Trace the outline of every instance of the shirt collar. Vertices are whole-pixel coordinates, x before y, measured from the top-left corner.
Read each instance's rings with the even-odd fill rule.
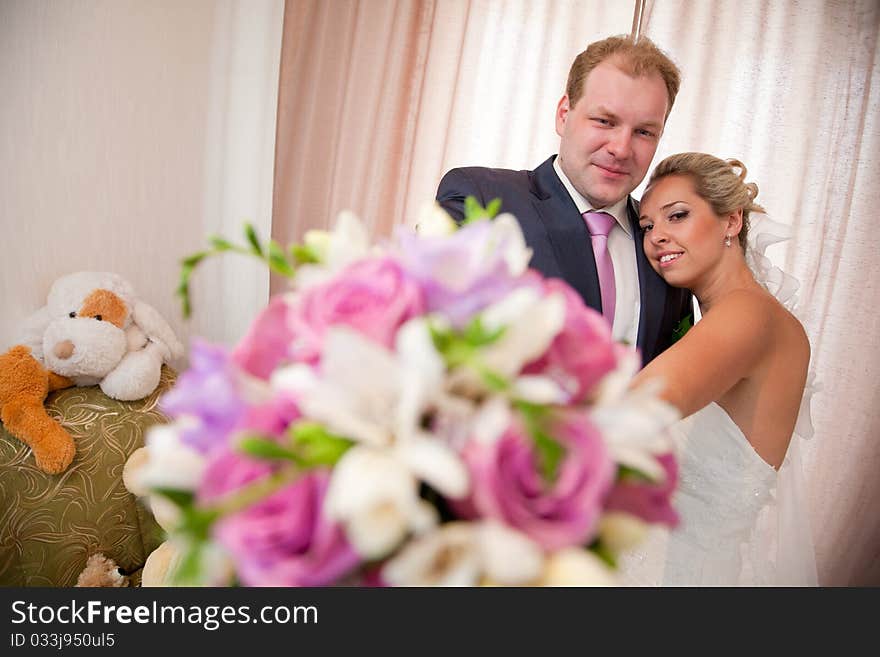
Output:
[[[614,204],[600,208],[593,208],[589,202],[576,190],[569,179],[563,171],[559,162],[558,155],[553,162],[553,167],[560,180],[574,202],[580,214],[591,211],[602,211],[611,214],[615,219],[617,223],[625,232],[628,236],[632,237],[631,230],[627,215],[627,205],[628,197],[623,198]]]

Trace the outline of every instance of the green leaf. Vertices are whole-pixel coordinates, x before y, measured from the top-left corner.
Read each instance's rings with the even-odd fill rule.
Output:
[[[618,466],[617,477],[618,481],[632,480],[637,482],[656,483],[653,479],[637,469],[621,464]]]
[[[532,431],[532,438],[538,454],[539,464],[542,476],[546,482],[551,483],[555,482],[558,474],[559,466],[566,453],[565,448],[557,441],[540,429],[536,429]]]
[[[287,277],[293,276],[295,271],[292,265],[288,262],[284,251],[280,245],[274,240],[270,240],[269,245],[269,263],[271,268],[278,273]]]
[[[170,582],[175,586],[182,587],[200,584],[201,564],[201,545],[189,545],[178,563],[178,565],[170,576]]]
[[[497,215],[501,208],[502,202],[500,198],[495,198],[485,207],[485,212],[488,218],[492,219]]]
[[[278,444],[275,440],[252,434],[241,436],[237,443],[237,447],[240,452],[259,459],[266,460],[290,460],[302,465],[299,456],[293,451]]]
[[[187,491],[176,489],[164,488],[160,487],[160,488],[153,489],[153,492],[166,498],[172,502],[177,506],[181,508],[186,508],[192,505],[194,498],[194,493],[191,491]]]
[[[247,240],[250,245],[253,252],[260,257],[266,257],[263,248],[260,243],[253,225],[249,223],[245,223],[245,232]]]
[[[481,367],[479,372],[484,383],[491,389],[498,392],[502,392],[508,389],[509,387],[508,381],[501,375],[485,367]]]
[[[182,266],[186,269],[190,271],[202,260],[211,253],[207,251],[200,251],[189,256],[185,258],[181,261]]]
[[[478,316],[473,318],[464,331],[462,335],[466,342],[475,347],[485,346],[494,343],[504,334],[506,327],[499,327],[490,332],[483,327],[481,318]]]
[[[595,554],[610,567],[613,569],[617,569],[617,562],[616,557],[612,551],[598,539],[587,548]]]
[[[344,454],[353,446],[354,441],[329,433],[324,426],[318,423],[306,421],[302,421],[292,426],[289,431],[294,448],[298,456],[305,467],[331,466],[336,464]]]
[[[210,530],[213,525],[220,516],[220,514],[217,510],[209,509],[201,509],[194,506],[183,509],[182,519],[178,530],[198,540],[207,540],[210,534]]]
[[[523,417],[528,432],[537,451],[538,463],[543,478],[548,484],[556,481],[559,466],[566,453],[565,447],[551,436],[544,428],[551,422],[549,407],[519,400],[514,402],[514,406],[519,410]]]
[[[209,241],[216,251],[220,252],[230,250],[234,248],[234,245],[227,240],[219,236],[214,235],[214,236],[209,237]]]
[[[429,321],[428,323],[428,327],[435,349],[442,354],[447,350],[453,341],[454,337],[451,331],[445,328],[438,327],[434,323]]]
[[[295,263],[300,264],[320,263],[320,258],[315,250],[307,245],[299,244],[293,244],[288,248]]]
[[[693,325],[693,314],[689,314],[681,319],[672,332],[672,342],[673,344],[682,338]]]
[[[496,216],[501,207],[501,199],[497,198],[491,200],[488,205],[484,208],[474,196],[466,196],[464,203],[464,218],[463,225],[482,220],[490,220]]]

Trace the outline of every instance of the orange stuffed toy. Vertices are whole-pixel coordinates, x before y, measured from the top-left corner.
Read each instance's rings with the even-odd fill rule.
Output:
[[[66,469],[73,459],[75,448],[72,437],[60,424],[49,416],[42,404],[50,391],[72,386],[71,380],[48,371],[31,354],[31,348],[19,344],[0,356],[0,418],[8,431],[31,447],[38,467],[49,474],[56,474]]]

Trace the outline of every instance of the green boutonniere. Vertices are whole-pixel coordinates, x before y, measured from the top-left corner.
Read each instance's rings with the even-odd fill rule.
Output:
[[[693,325],[693,314],[691,313],[682,318],[673,330],[672,335],[672,345],[682,338]]]

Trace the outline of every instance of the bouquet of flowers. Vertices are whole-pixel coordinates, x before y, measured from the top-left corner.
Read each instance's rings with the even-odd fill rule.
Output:
[[[180,584],[297,586],[350,585],[583,585],[615,583],[615,561],[620,551],[640,540],[650,523],[676,524],[670,501],[678,473],[663,431],[678,415],[649,388],[629,389],[639,354],[614,342],[606,321],[561,280],[547,279],[527,266],[531,255],[515,218],[467,199],[465,220],[459,227],[436,205],[421,214],[418,231],[398,229],[394,240],[371,247],[364,226],[350,213],[342,213],[332,233],[310,232],[301,245],[262,244],[250,227],[245,248],[214,237],[211,250],[185,259],[180,292],[188,304],[188,281],[197,263],[212,253],[235,250],[254,254],[291,279],[291,291],[273,297],[234,349],[193,341],[190,366],[160,403],[173,422],[153,429],[146,440],[149,458],[141,480],[176,517],[170,540],[179,556],[175,582]]]

